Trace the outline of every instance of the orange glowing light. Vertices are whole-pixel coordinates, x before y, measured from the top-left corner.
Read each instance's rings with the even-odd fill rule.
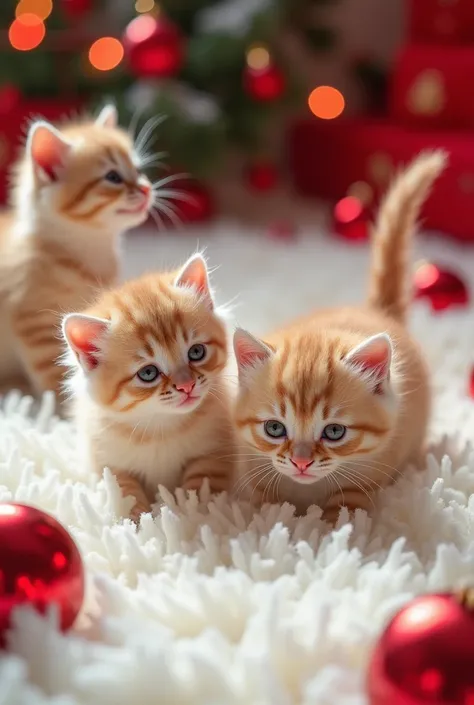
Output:
[[[334,214],[337,220],[343,223],[348,223],[357,219],[362,213],[363,207],[359,199],[352,196],[347,196],[339,201],[334,208]]]
[[[421,263],[417,270],[415,274],[415,280],[417,285],[420,289],[424,289],[428,288],[433,285],[438,281],[439,277],[439,272],[438,268],[434,265],[430,263]]]
[[[336,118],[344,112],[345,104],[345,99],[341,92],[336,88],[329,86],[319,86],[312,91],[308,99],[308,104],[311,111],[318,118],[329,120]]]
[[[15,10],[16,17],[19,18],[26,14],[33,14],[41,20],[45,20],[51,13],[53,8],[53,4],[52,0],[20,0]]]
[[[34,49],[43,41],[46,31],[45,26],[41,19],[36,15],[31,13],[26,13],[14,20],[10,26],[8,33],[9,41],[13,48],[22,51],[28,51]]]
[[[155,4],[154,0],[136,0],[135,5],[135,9],[137,13],[145,13],[150,12],[155,8]]]
[[[124,49],[121,43],[118,39],[111,37],[104,37],[95,41],[90,48],[89,53],[89,61],[97,70],[104,71],[112,70],[118,66],[122,60],[124,55]]]
[[[267,48],[259,45],[255,45],[248,50],[246,56],[247,65],[252,69],[256,71],[261,71],[269,67],[271,60],[270,54]]]

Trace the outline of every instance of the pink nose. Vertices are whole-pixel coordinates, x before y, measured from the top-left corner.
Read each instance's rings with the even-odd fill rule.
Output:
[[[138,189],[144,196],[148,196],[148,195],[150,192],[151,188],[149,184],[138,184]]]
[[[182,382],[178,384],[174,384],[177,390],[187,394],[191,394],[195,386],[195,381],[193,380],[189,380],[191,381]]]
[[[291,457],[291,462],[295,465],[300,472],[304,472],[307,468],[313,464],[314,460],[310,459],[297,457],[293,457],[292,459]]]

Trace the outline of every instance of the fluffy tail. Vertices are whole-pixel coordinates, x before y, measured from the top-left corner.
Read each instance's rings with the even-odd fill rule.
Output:
[[[447,162],[447,155],[442,150],[422,153],[404,170],[395,179],[380,207],[373,231],[373,250],[368,305],[385,312],[398,321],[404,322],[406,311],[410,298],[407,268],[408,250],[421,207],[428,195],[433,183],[443,170]]]

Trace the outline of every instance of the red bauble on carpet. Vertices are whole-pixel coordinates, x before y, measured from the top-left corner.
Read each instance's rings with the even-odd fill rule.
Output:
[[[414,274],[415,296],[418,299],[427,299],[434,311],[439,311],[447,309],[453,306],[463,306],[469,304],[469,292],[466,284],[458,274],[443,267],[437,264],[429,262],[424,262],[419,265]]]
[[[184,59],[184,39],[178,27],[169,20],[161,15],[155,17],[149,14],[144,14],[134,19],[126,28],[123,42],[128,62],[134,75],[141,78],[148,77],[163,78],[175,76],[181,69]]]
[[[413,600],[396,615],[383,634],[374,651],[368,672],[367,687],[371,705],[467,705],[474,700],[474,592],[467,590],[458,596],[447,594],[426,595]]]
[[[6,631],[10,626],[12,612],[16,607],[29,604],[43,614],[51,604],[56,604],[59,609],[61,629],[67,629],[72,626],[82,605],[84,594],[84,574],[82,561],[78,550],[70,535],[56,519],[36,508],[22,504],[10,503],[0,503],[0,643],[3,643]]]

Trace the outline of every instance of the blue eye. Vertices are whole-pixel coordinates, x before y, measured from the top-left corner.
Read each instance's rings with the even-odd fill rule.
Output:
[[[160,373],[159,369],[154,365],[150,364],[143,367],[137,372],[137,376],[142,382],[147,383],[151,383],[155,381],[159,377]]]
[[[332,423],[334,424],[328,424],[323,430],[321,437],[326,440],[333,441],[339,441],[345,436],[347,429],[346,427],[340,424]]]
[[[109,182],[115,184],[122,184],[124,180],[123,178],[118,171],[114,170],[110,170],[105,176],[104,179]]]
[[[274,438],[281,438],[286,437],[287,433],[286,428],[283,423],[273,419],[274,420],[269,420],[265,422],[264,427],[265,432],[269,437]]]
[[[188,350],[188,359],[191,361],[200,361],[205,358],[206,352],[206,346],[202,344],[195,344]]]

